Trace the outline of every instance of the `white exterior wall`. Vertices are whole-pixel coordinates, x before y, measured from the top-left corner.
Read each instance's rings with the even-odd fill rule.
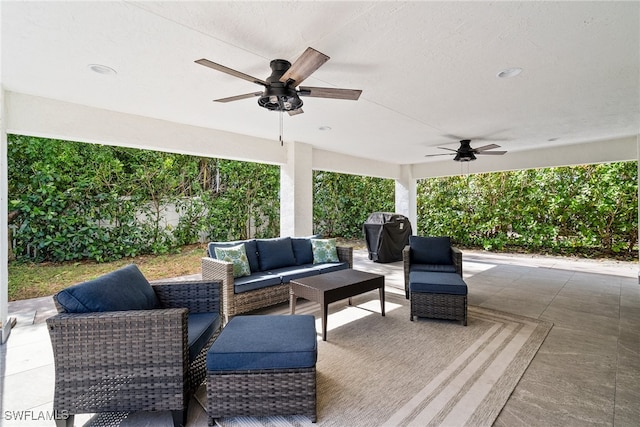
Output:
[[[7,135],[5,129],[5,94],[4,90],[0,85],[0,218],[4,218],[4,224],[1,228],[0,237],[0,334],[0,344],[5,342],[9,335],[11,327],[9,323],[8,306],[8,227],[6,222],[8,217],[8,183],[7,152]]]

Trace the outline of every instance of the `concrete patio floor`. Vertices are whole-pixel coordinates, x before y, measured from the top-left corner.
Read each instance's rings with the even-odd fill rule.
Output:
[[[467,250],[463,254],[464,277],[469,287],[469,304],[554,322],[554,326],[507,403],[494,425],[499,426],[582,426],[586,425],[629,426],[640,424],[640,286],[638,282],[638,263],[582,260],[555,257],[520,255],[502,255]],[[0,425],[22,427],[50,426],[55,424],[48,418],[52,412],[54,375],[52,351],[44,319],[56,313],[51,297],[9,303],[9,314],[18,320],[6,345],[0,346]],[[369,261],[365,250],[356,250],[354,254],[354,267],[386,275],[387,292],[401,292],[403,288],[402,262],[380,264]],[[170,422],[168,414],[139,414],[124,421],[122,425],[135,426],[160,426]],[[188,426],[206,426],[206,414],[193,408],[199,405],[190,405]],[[80,415],[76,417],[76,426],[91,422],[89,415]]]

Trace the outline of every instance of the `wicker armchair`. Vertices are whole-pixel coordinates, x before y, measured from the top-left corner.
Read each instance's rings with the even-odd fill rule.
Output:
[[[222,309],[225,325],[233,316],[281,303],[289,301],[289,291],[290,287],[288,282],[277,284],[270,286],[240,293],[235,293],[233,270],[233,263],[224,261],[205,256],[202,260],[202,275],[203,279],[212,280],[217,280],[221,282],[223,304]],[[348,263],[350,269],[353,267],[353,247],[336,247],[339,261]]]
[[[213,281],[179,282],[155,283],[151,285],[160,307],[155,309],[77,313],[66,313],[56,297],[54,299],[60,313],[47,320],[55,361],[55,391],[53,409],[58,414],[64,414],[68,418],[55,420],[58,426],[73,426],[74,414],[85,413],[156,411],[172,411],[174,426],[186,423],[187,405],[192,394],[206,377],[206,352],[221,330],[220,308],[221,304],[220,283]],[[195,332],[198,321],[203,332],[196,338],[201,341],[190,348],[188,344],[194,337],[187,332],[192,324]],[[206,317],[207,327],[201,324]]]
[[[449,237],[424,237],[410,236],[410,244],[403,249],[403,259],[404,281],[406,297],[409,300],[409,279],[410,271],[414,270],[440,272],[456,272],[461,278],[463,275],[463,269],[462,252],[457,248],[450,245]],[[434,251],[437,252],[441,249],[445,250],[450,260],[449,262],[440,264],[420,263],[415,262],[412,256],[411,245],[411,241],[430,244],[432,241],[435,246]],[[445,249],[440,246],[447,246],[449,249]]]
[[[463,325],[467,326],[467,300],[468,288],[462,277],[462,255],[461,251],[452,246],[449,237],[428,237],[410,236],[408,245],[403,251],[403,258],[406,296],[410,301],[410,321],[414,316],[427,318],[459,320]]]

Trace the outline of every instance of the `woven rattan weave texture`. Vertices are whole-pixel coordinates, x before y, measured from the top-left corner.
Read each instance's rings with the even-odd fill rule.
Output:
[[[411,302],[410,312],[412,321],[414,316],[428,318],[457,320],[461,321],[463,325],[467,326],[467,295],[461,295],[439,294],[416,292],[411,292],[410,298]]]
[[[316,367],[298,368],[293,369],[207,372],[207,401],[209,421],[209,426],[214,426],[216,418],[239,416],[298,415],[308,416],[314,423],[316,419]]]

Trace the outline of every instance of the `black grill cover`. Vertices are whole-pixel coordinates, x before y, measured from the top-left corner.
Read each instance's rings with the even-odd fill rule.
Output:
[[[363,226],[367,248],[369,252],[369,259],[375,262],[385,263],[398,261],[402,261],[402,250],[408,243],[408,239],[412,232],[411,224],[407,217],[399,214],[380,212],[373,212],[368,218]]]

